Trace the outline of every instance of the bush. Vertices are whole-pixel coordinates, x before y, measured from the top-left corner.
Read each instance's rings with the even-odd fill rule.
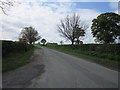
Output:
[[[54,46],[54,48],[61,50],[72,51],[78,53],[87,55],[100,58],[111,60],[119,61],[120,59],[119,55],[120,51],[120,44],[84,44],[80,45],[71,45],[73,46],[69,45],[62,45]]]
[[[74,46],[68,45],[60,45],[56,47],[59,47],[64,48],[62,47],[73,49],[79,49],[81,51],[94,51],[102,53],[108,53],[116,55],[116,54],[119,55],[120,51],[120,44],[85,44],[81,45],[72,45]]]
[[[30,45],[26,43],[19,42],[7,41],[2,41],[2,56],[4,57],[11,53],[22,52],[26,52],[32,48],[32,45]]]

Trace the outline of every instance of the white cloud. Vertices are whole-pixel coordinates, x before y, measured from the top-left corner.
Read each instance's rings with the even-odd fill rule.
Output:
[[[15,40],[17,39],[23,27],[29,26],[33,26],[37,31],[38,29],[39,34],[49,42],[58,42],[59,44],[59,41],[64,40],[64,39],[59,36],[59,34],[56,29],[56,24],[58,24],[60,19],[64,17],[67,13],[69,13],[73,12],[71,7],[75,5],[74,3],[53,3],[45,5],[43,4],[45,3],[37,3],[38,0],[35,1],[37,2],[32,3],[32,5],[29,3],[21,3],[20,5],[13,7],[12,7],[11,11],[7,12],[9,14],[8,16],[4,15],[0,16],[1,18],[0,19],[2,22],[3,27],[2,28],[2,35],[3,35],[0,39]],[[95,10],[85,9],[77,9],[76,12],[80,14],[82,20],[86,21],[90,26],[91,24],[92,19],[96,17],[96,16],[100,14]],[[92,37],[90,29],[88,29],[87,34],[87,36],[85,40],[84,40],[86,43],[93,42],[93,37]],[[67,43],[69,43],[68,41]]]
[[[86,23],[84,24],[87,24],[89,27],[86,32],[86,35],[84,41],[86,43],[93,43],[94,41],[94,39],[92,35],[91,30],[92,20],[96,18],[97,18],[98,14],[99,15],[101,14],[95,10],[89,9],[78,9],[77,12],[78,12],[80,16],[82,21]]]
[[[92,18],[96,18],[100,13],[95,10],[91,9],[77,9],[76,12],[77,10],[77,14],[78,12],[81,17],[81,19],[85,20],[86,21],[90,21],[90,22],[94,19]]]
[[[27,2],[118,2],[120,0],[20,0],[18,1]]]
[[[118,6],[118,2],[111,2],[109,3],[109,6],[112,9],[116,10],[114,11],[115,13],[120,14],[120,5]],[[119,4],[120,4],[120,3]]]
[[[21,28],[25,27],[26,26],[32,26],[36,28],[40,34],[41,35],[47,39],[49,41],[54,41],[55,37],[56,38],[55,43],[57,40],[58,35],[56,33],[56,29],[55,27],[57,23],[64,14],[62,13],[68,10],[67,8],[70,8],[67,6],[63,6],[59,8],[56,9],[58,9],[57,12],[54,12],[51,7],[47,6],[42,6],[42,5],[40,6],[36,3],[33,4],[33,6],[31,6],[27,3],[28,4],[24,3],[23,3],[18,6],[12,8],[11,10],[12,11],[6,12],[10,15],[8,16],[5,15],[1,16],[0,20],[2,20],[2,24],[3,26],[2,28],[3,32],[2,30],[3,37],[1,38],[0,39],[13,39],[13,37],[19,36],[19,34],[21,30]],[[9,35],[7,34],[10,33]]]
[[[117,11],[118,7],[118,2],[110,2],[109,6],[111,7],[109,8],[116,9]]]
[[[118,2],[110,2],[110,4],[109,5],[111,9],[115,9],[115,11],[114,12],[118,14],[120,14],[120,6],[119,4],[118,6]],[[119,3],[120,4],[120,0]]]

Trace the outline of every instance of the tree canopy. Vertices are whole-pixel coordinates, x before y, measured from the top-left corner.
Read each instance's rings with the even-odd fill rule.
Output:
[[[61,39],[60,44],[62,45],[64,43]]]
[[[26,27],[22,30],[21,35],[20,33],[21,38],[26,39],[28,40],[29,44],[31,44],[36,41],[40,39],[41,38],[38,33],[38,31],[34,29],[34,28],[30,26],[31,27]]]
[[[85,35],[85,31],[87,28],[87,26],[82,23],[79,15],[75,14],[71,15],[72,16],[68,15],[63,19],[61,19],[60,24],[58,26],[58,31],[62,37],[66,38],[72,42],[72,46],[74,44],[74,40],[76,39],[79,40],[79,37],[83,36],[82,37]]]
[[[120,37],[120,15],[119,15],[115,13],[104,13],[100,15],[96,18],[98,19],[95,19],[91,22],[94,22],[92,24],[92,28],[91,26],[93,37],[97,37],[96,38],[95,40],[101,43],[114,43],[117,38]]]
[[[42,39],[41,42],[41,44],[42,42],[44,46],[47,41],[46,40],[46,39]]]

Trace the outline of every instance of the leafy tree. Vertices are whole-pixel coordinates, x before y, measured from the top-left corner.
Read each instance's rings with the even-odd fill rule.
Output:
[[[46,40],[46,39],[42,39],[41,42],[41,44],[42,42],[44,46],[47,41]]]
[[[85,35],[85,30],[89,27],[85,26],[83,30],[83,27],[76,26],[75,29],[75,33],[76,43],[79,44],[80,43],[80,39],[79,41],[80,37],[84,37]]]
[[[29,44],[31,44],[40,39],[41,38],[38,34],[38,31],[36,30],[32,27],[25,27],[22,31],[20,35],[20,38],[21,36],[24,40],[24,38],[28,40]]]
[[[61,46],[64,42],[61,40],[61,42],[60,40]]]
[[[68,15],[64,18],[66,19],[61,19],[60,24],[58,26],[58,31],[62,37],[66,38],[72,42],[72,46],[74,43],[75,38],[79,39],[80,36],[84,36],[82,35],[86,33],[81,32],[86,29],[85,27],[87,26],[85,25],[81,22],[80,16],[76,14],[71,15],[73,16]]]
[[[101,43],[114,43],[116,39],[120,36],[120,15],[119,15],[115,13],[104,13],[100,15],[96,18],[98,19],[95,19],[92,21],[93,23],[91,28],[92,30],[93,37],[97,37],[96,38],[95,40]]]

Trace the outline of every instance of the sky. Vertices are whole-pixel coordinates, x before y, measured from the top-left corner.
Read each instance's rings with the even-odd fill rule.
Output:
[[[86,30],[86,34],[84,38],[82,39],[84,43],[94,43],[94,39],[91,33],[91,29],[90,28],[92,24],[92,20],[98,16],[99,15],[103,13],[109,12],[113,12],[118,13],[118,2],[114,0],[107,0],[107,2],[102,2],[102,0],[83,0],[85,1],[81,0],[79,1],[77,0],[74,2],[70,0],[61,1],[57,0],[52,0],[48,2],[47,0],[41,1],[43,0],[19,0],[19,3],[17,3],[13,6],[15,7],[8,8],[10,9],[5,12],[9,15],[4,15],[1,10],[0,13],[0,29],[0,40],[11,40],[15,41],[18,40],[21,30],[25,27],[31,26],[35,28],[38,32],[41,37],[46,39],[48,43],[49,42],[59,43],[62,39],[66,45],[67,44],[71,43],[70,41],[60,36],[57,30],[57,26],[60,22],[60,19],[63,19],[66,15],[75,13],[79,14],[82,21],[83,22],[89,26],[90,27]],[[40,41],[39,39],[38,43]]]

